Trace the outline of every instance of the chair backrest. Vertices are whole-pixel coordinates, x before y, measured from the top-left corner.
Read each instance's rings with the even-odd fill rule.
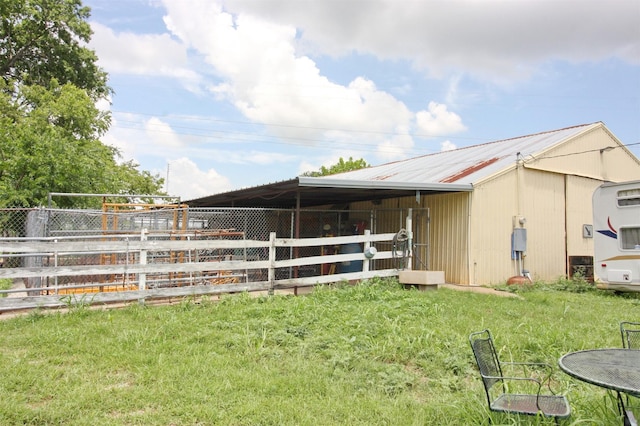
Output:
[[[634,322],[620,322],[620,328],[623,345],[623,348],[634,349],[640,349],[640,323]]]
[[[497,382],[504,383],[502,379],[503,375],[491,333],[488,329],[484,330],[470,334],[469,339],[474,356],[482,378],[489,403],[491,403],[490,390]]]

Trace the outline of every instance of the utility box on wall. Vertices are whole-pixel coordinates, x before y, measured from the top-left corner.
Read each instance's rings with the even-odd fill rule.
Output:
[[[579,276],[591,283],[595,282],[594,281],[594,271],[593,256],[569,256],[569,278],[573,279],[575,276]]]
[[[514,228],[512,238],[512,250],[516,252],[526,252],[527,240],[527,232],[526,228]]]

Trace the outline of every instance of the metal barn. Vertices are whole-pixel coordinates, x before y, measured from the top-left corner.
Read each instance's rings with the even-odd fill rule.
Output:
[[[640,179],[640,161],[601,122],[597,122],[436,153],[326,177],[300,177],[287,181],[209,196],[186,202],[192,207],[278,207],[299,209],[338,206],[352,210],[399,209],[415,209],[425,212],[414,219],[425,223],[414,224],[415,239],[429,246],[428,259],[413,268],[444,271],[448,283],[484,285],[500,283],[527,270],[533,279],[550,280],[579,273],[592,278],[593,246],[591,231],[592,215],[591,200],[594,189],[606,181],[616,182]]]

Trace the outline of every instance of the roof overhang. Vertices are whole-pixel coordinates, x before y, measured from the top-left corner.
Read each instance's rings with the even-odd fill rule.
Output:
[[[342,205],[358,201],[369,201],[446,192],[470,192],[474,187],[470,184],[428,183],[412,183],[381,181],[364,181],[318,177],[301,177],[289,180],[222,193],[187,201],[185,202],[191,207],[232,207],[277,208],[312,207],[330,205]]]
[[[469,184],[435,183],[422,183],[404,182],[384,181],[335,179],[329,178],[298,177],[299,186],[304,187],[331,188],[367,189],[380,190],[396,190],[442,192],[469,192],[473,190],[473,186]]]

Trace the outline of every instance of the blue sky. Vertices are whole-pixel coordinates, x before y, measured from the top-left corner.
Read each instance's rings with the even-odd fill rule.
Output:
[[[125,160],[135,159],[143,168],[168,179],[167,192],[184,200],[287,179],[336,163],[339,158],[363,158],[372,165],[456,148],[571,126],[601,121],[625,144],[640,157],[640,0],[84,0],[92,10],[90,21],[94,33],[90,45],[96,52],[115,92],[108,107],[113,113],[113,125],[102,141],[119,148]]]

